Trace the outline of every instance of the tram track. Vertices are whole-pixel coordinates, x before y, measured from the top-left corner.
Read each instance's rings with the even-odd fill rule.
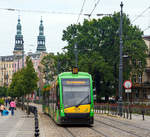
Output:
[[[103,136],[104,137],[110,137],[101,132],[97,130],[92,127],[89,127],[90,129]]]
[[[149,131],[149,129],[140,127],[136,125],[134,125],[130,123],[131,124],[128,123],[119,121],[115,119],[115,120],[107,117],[101,116],[99,116],[105,119],[107,119],[116,123],[122,124],[128,126],[132,127],[143,130],[148,131]]]
[[[93,127],[85,126],[86,125],[82,126],[78,125],[80,126],[75,125],[77,126],[65,127],[63,128],[65,129],[68,134],[69,132],[68,136],[69,135],[72,137],[76,137],[80,136],[87,137],[95,137],[93,136],[98,137],[111,137],[105,134],[99,130],[98,130]],[[78,132],[81,133],[81,132],[84,133],[82,132],[87,131],[85,134],[78,134]]]
[[[108,124],[106,123],[95,119],[95,121],[102,124],[110,127],[121,131],[129,134],[137,137],[143,137],[143,136],[136,134],[131,131],[126,130],[115,126],[110,124]]]
[[[68,128],[64,128],[71,136],[72,137],[78,137],[74,135]]]

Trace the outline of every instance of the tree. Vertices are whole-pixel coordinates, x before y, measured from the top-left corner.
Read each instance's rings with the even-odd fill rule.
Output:
[[[76,24],[68,26],[66,30],[63,31],[63,35],[62,40],[67,41],[69,46],[64,47],[68,56],[72,61],[74,57],[74,44],[76,43],[78,47],[79,63],[79,68],[83,71],[87,71],[91,73],[95,82],[96,89],[98,89],[98,95],[106,95],[108,96],[114,94],[117,89],[118,91],[119,65],[119,36],[120,13],[114,13],[114,16],[108,16],[98,20],[94,19],[89,21],[88,20],[84,20],[83,24]],[[138,74],[142,74],[144,70],[146,63],[146,54],[147,48],[142,38],[143,33],[137,26],[133,26],[130,21],[127,15],[123,14],[123,54],[127,55],[128,59],[126,60],[123,73],[124,79],[129,79],[131,75]],[[139,62],[140,60],[141,64],[140,67],[133,62]],[[101,89],[99,88],[101,84]]]
[[[29,94],[33,92],[33,91],[37,89],[37,85],[38,79],[37,73],[36,73],[34,68],[33,65],[32,61],[29,56],[27,56],[26,61],[26,68],[25,66],[23,74],[25,86],[25,94]]]
[[[6,97],[8,93],[7,92],[7,87],[3,86],[5,87],[0,87],[0,97]]]
[[[12,81],[8,89],[8,94],[12,97],[18,97],[18,98],[25,95],[25,86],[23,74],[24,73],[24,69],[22,69],[13,74],[12,79]]]
[[[55,55],[50,53],[50,55],[49,53],[46,57],[45,55],[44,57],[41,62],[41,63],[43,66],[42,72],[45,73],[45,79],[48,81],[53,81],[54,80],[54,76],[55,76],[57,72],[57,68],[55,60]]]
[[[8,92],[9,90],[9,95],[12,97],[22,97],[22,104],[24,104],[24,99],[25,95],[29,95],[31,93],[36,89],[37,89],[37,84],[38,80],[37,73],[36,73],[34,68],[33,65],[32,61],[29,56],[28,58],[27,56],[26,61],[26,66],[20,70],[19,70],[15,73],[14,73],[12,77],[12,81],[9,87]]]

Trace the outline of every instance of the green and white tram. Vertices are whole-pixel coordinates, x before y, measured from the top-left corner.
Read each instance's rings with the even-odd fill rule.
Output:
[[[79,72],[76,70],[73,72],[64,72],[58,75],[57,80],[53,82],[52,83],[48,89],[44,92],[43,97],[43,112],[49,115],[53,118],[56,123],[61,124],[86,124],[90,125],[93,124],[94,120],[94,112],[93,95],[92,78],[90,74],[83,72]]]

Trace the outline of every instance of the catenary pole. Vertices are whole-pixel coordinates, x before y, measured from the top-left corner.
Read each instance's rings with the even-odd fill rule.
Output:
[[[123,70],[122,55],[123,46],[122,33],[122,24],[123,20],[122,19],[123,14],[122,7],[123,9],[123,4],[121,1],[120,8],[121,6],[120,19],[120,34],[119,32],[120,40],[120,56],[119,71],[119,94],[118,105],[119,115],[122,116],[122,91],[123,77],[122,72],[123,74]]]

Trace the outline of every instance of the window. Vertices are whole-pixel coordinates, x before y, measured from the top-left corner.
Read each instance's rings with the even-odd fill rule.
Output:
[[[136,93],[136,98],[140,97],[139,96],[139,90],[137,88]]]
[[[62,80],[63,90],[63,100],[64,106],[65,108],[77,105],[86,104],[90,103],[90,83],[89,79],[64,79]]]
[[[142,77],[141,73],[138,77],[138,82],[141,83],[142,83]]]
[[[133,82],[136,83],[136,75],[133,75]]]
[[[134,58],[133,63],[133,65],[136,66],[136,60]]]
[[[138,62],[139,67],[142,67],[142,63],[143,62],[139,61]]]

